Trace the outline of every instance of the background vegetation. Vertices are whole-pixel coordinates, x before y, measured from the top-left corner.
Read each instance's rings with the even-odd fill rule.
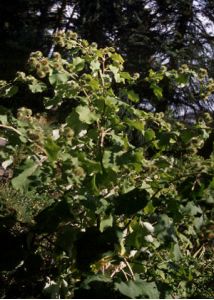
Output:
[[[0,250],[0,298],[213,298],[213,206],[214,198],[213,131],[212,104],[214,87],[212,63],[213,39],[212,1],[111,1],[60,1],[36,1],[1,2],[0,34],[3,45],[0,51],[1,68],[0,95],[1,99],[0,116],[0,238],[2,242]]]

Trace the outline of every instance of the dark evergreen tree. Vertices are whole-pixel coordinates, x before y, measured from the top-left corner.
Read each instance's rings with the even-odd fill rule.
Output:
[[[150,1],[146,0],[114,1],[97,0],[92,2],[84,1],[79,1],[78,11],[79,15],[76,23],[77,29],[82,36],[90,40],[96,40],[99,45],[108,44],[114,45],[127,59],[127,68],[131,71],[140,73],[143,79],[147,75],[150,68],[159,69],[161,65],[165,65],[169,68],[177,68],[183,64],[187,64],[193,68],[207,68],[211,77],[213,74],[213,61],[214,41],[213,30],[214,26],[213,13],[213,1],[206,1],[180,0],[176,1],[168,0],[158,0]],[[161,102],[156,103],[152,102],[152,106],[158,111],[165,111],[171,106],[177,107],[186,106],[191,110],[196,112],[203,109],[212,108],[212,99],[211,96],[209,104],[205,108],[200,102],[200,98],[195,100],[196,105],[192,105],[188,98],[195,96],[194,91],[190,89],[185,93],[176,93],[174,89],[170,90],[167,80],[161,83],[164,91],[164,97]],[[138,91],[142,97],[148,98],[151,104],[152,92],[142,83],[138,87]]]
[[[56,6],[56,1],[52,0],[36,0],[32,1],[26,0],[2,0],[0,3],[0,41],[1,45],[0,50],[0,66],[1,64],[0,75],[0,79],[7,79],[12,78],[17,70],[23,69],[27,59],[31,51],[40,49],[46,53],[48,53],[51,43],[50,35],[53,29],[58,25],[60,17],[59,12],[61,9],[60,5]]]
[[[0,4],[0,39],[1,43],[0,54],[0,79],[10,79],[18,69],[22,69],[30,52],[39,49],[48,55],[52,46],[50,38],[52,33],[60,29],[77,31],[81,37],[97,42],[99,46],[113,45],[126,59],[126,68],[132,72],[139,72],[144,79],[148,74],[148,70],[152,68],[158,70],[162,64],[170,68],[177,68],[184,63],[194,68],[208,68],[209,75],[213,76],[214,28],[214,5],[212,0],[195,1],[191,0],[150,0],[96,0],[92,1],[80,0],[36,0],[32,1],[26,0],[2,0]],[[140,81],[136,89],[145,103],[150,103],[158,111],[165,111],[170,107],[187,107],[194,111],[210,108],[212,109],[212,96],[207,106],[201,105],[200,98],[196,98],[192,89],[184,93],[177,93],[174,89],[170,89],[166,79],[161,83],[164,97],[161,101],[155,103],[150,89],[144,81]],[[195,105],[190,104],[189,98],[195,96]]]

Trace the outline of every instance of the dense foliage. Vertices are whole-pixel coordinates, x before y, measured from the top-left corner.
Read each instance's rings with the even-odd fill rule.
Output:
[[[189,91],[180,93],[168,88],[168,80],[161,81],[164,97],[162,102],[157,105],[151,99],[150,89],[144,84],[143,80],[147,75],[150,68],[157,70],[163,65],[170,69],[179,67],[183,64],[188,64],[192,69],[203,68],[208,69],[208,74],[213,78],[213,59],[214,43],[213,34],[214,22],[213,18],[214,12],[214,0],[176,0],[124,0],[97,0],[91,1],[79,0],[36,0],[32,1],[26,0],[2,0],[0,4],[0,38],[2,47],[0,49],[0,79],[12,79],[16,71],[25,69],[27,59],[30,53],[39,49],[46,55],[51,55],[54,48],[50,36],[58,30],[75,30],[81,37],[93,42],[97,42],[99,47],[112,46],[125,56],[127,70],[133,72],[139,72],[142,80],[138,82],[138,93],[141,97],[144,108],[151,111],[164,112],[170,109],[180,115],[199,114],[203,111],[213,111],[213,96],[211,95],[205,105],[199,96],[193,104],[189,102],[189,94],[193,94],[198,88],[193,81],[189,87]],[[35,108],[26,95],[22,95],[22,104]]]
[[[214,162],[212,154],[206,159],[198,154],[212,131],[212,119],[206,113],[194,124],[178,121],[169,113],[143,112],[138,104],[140,98],[134,89],[138,84],[138,74],[131,75],[123,69],[124,60],[112,47],[100,48],[81,39],[73,32],[56,32],[54,39],[60,50],[47,59],[40,51],[33,52],[28,61],[29,73],[18,72],[16,77],[12,82],[1,81],[0,90],[1,97],[14,99],[20,90],[28,89],[44,101],[45,113],[34,113],[27,107],[19,108],[15,114],[1,106],[0,115],[1,142],[0,237],[3,241],[0,248],[0,298],[125,298],[144,298],[213,297],[213,254],[212,237],[214,190]],[[204,103],[212,91],[212,82],[202,68],[198,73],[184,65],[177,70],[162,68],[158,71],[151,70],[145,80],[156,102],[162,101],[162,90],[158,83],[164,78],[179,91],[188,88],[192,81],[196,82]]]

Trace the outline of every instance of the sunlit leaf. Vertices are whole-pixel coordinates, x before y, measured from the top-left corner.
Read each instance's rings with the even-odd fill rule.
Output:
[[[51,74],[49,77],[49,81],[51,85],[57,84],[64,83],[68,80],[68,75],[65,73],[56,72],[56,73]]]
[[[95,72],[99,70],[100,68],[100,64],[98,60],[92,60],[90,64],[90,69],[91,67],[92,72]]]
[[[130,99],[131,101],[136,103],[139,102],[139,95],[132,90],[129,90],[127,93],[129,101]]]
[[[103,232],[106,228],[111,227],[112,227],[113,223],[113,219],[112,215],[110,215],[108,216],[102,217],[100,223],[100,231]]]
[[[29,89],[30,89],[32,93],[39,93],[44,91],[44,89],[45,91],[47,87],[43,82],[35,80],[30,84],[29,85]]]
[[[58,152],[60,151],[60,148],[52,138],[47,138],[45,144],[45,149],[48,155],[49,160],[52,162],[55,162],[53,161],[57,160],[58,156]]]
[[[27,161],[26,160],[25,168],[23,172],[21,173],[16,177],[12,179],[12,184],[15,189],[24,189],[27,185],[29,182],[28,178],[34,174],[38,167],[39,167],[37,163],[36,163],[31,160]]]
[[[159,99],[161,99],[163,96],[163,89],[159,86],[153,83],[149,86],[152,88],[152,89],[155,96]]]
[[[72,61],[75,68],[75,71],[78,72],[82,71],[83,70],[85,65],[85,61],[84,59],[80,57],[77,57],[72,60],[74,61]]]
[[[77,114],[78,112],[79,118],[83,123],[91,124],[98,120],[99,119],[99,115],[94,112],[90,110],[88,106],[78,106],[76,109]]]

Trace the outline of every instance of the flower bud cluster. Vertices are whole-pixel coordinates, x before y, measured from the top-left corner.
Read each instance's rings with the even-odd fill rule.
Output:
[[[209,93],[210,94],[214,93],[214,80],[212,79],[211,78],[207,86],[207,89]]]
[[[64,47],[65,45],[65,32],[61,31],[57,31],[54,35],[53,38],[54,42],[61,47]]]
[[[40,127],[37,128],[33,130],[28,129],[30,130],[28,130],[28,135],[30,139],[39,144],[42,145],[44,138],[44,130],[43,132],[42,128],[38,128]]]
[[[63,135],[64,133],[64,137],[68,140],[72,140],[74,136],[74,132],[72,128],[68,127],[65,127],[64,130]]]
[[[24,107],[20,108],[19,107],[17,114],[17,118],[20,120],[25,121],[29,121],[31,119],[32,115],[32,110]]]
[[[207,100],[211,94],[212,95],[214,92],[214,81],[213,79],[209,79],[207,84],[205,86],[201,94],[200,95],[203,99]]]
[[[206,69],[200,68],[199,71],[198,75],[200,80],[201,78],[202,80],[206,78],[208,75],[208,73]]]
[[[72,48],[72,46],[76,46],[76,43],[78,36],[75,32],[70,31],[66,32],[62,31],[57,31],[54,35],[54,39],[53,37],[55,44],[63,48],[65,47],[69,49],[70,48]]]
[[[187,64],[184,64],[180,66],[179,71],[181,73],[188,73],[190,70]]]
[[[57,70],[60,71],[64,70],[63,69],[63,64],[61,54],[58,52],[54,52],[52,56],[53,60],[52,63],[52,67]]]
[[[79,166],[75,168],[74,168],[73,172],[74,176],[81,177],[79,178],[84,178],[85,176],[85,172],[83,168]]]
[[[33,68],[32,69],[36,70],[36,72],[39,78],[43,78],[50,73],[51,68],[50,67],[49,60],[43,56],[41,52],[39,51],[31,53],[30,57],[28,61],[29,65]]]

